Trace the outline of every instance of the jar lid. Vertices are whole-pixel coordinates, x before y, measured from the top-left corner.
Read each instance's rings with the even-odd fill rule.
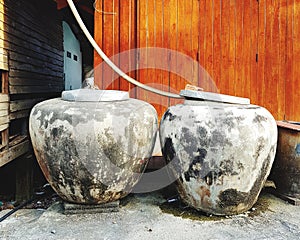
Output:
[[[84,102],[100,102],[117,101],[121,101],[129,99],[129,95],[128,92],[123,91],[111,90],[106,90],[86,89],[76,89],[78,90],[74,90],[64,91],[63,90],[61,99],[67,101]]]
[[[246,98],[239,97],[228,95],[227,95],[216,93],[202,91],[186,90],[181,90],[180,92],[180,96],[184,97],[187,100],[202,101],[206,101],[217,102],[234,104],[249,105],[250,103],[250,99]]]

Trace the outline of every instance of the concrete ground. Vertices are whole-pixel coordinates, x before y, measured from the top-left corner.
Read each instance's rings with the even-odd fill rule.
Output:
[[[158,192],[146,194],[134,194],[122,200],[119,212],[88,214],[64,215],[61,203],[56,203],[46,210],[30,209],[23,209],[18,211],[0,223],[0,239],[123,239],[137,240],[156,239],[169,239],[173,240],[178,239],[252,239],[300,239],[300,207],[294,206],[279,199],[268,193],[262,193],[257,203],[252,210],[244,214],[222,218],[198,214],[194,211],[178,205],[178,202],[172,203],[165,203],[165,198]],[[1,217],[9,211],[1,211],[0,216]]]

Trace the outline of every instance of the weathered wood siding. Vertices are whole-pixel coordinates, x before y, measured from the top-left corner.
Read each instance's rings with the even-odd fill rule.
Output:
[[[273,114],[276,119],[282,119],[300,121],[300,96],[298,88],[300,84],[300,28],[300,0],[175,0],[99,0],[96,7],[99,11],[95,11],[95,36],[96,40],[106,53],[111,56],[128,49],[139,47],[161,47],[171,49],[185,54],[197,61],[204,67],[212,78],[221,93],[250,98],[252,103],[264,106]],[[199,69],[190,65],[191,79],[184,79],[174,74],[157,69],[150,69],[130,72],[132,76],[144,83],[155,83],[178,91],[184,87],[186,83],[196,84],[209,91],[214,89],[205,76],[201,75]],[[99,56],[95,53],[96,81],[101,87],[127,90],[133,88],[122,80],[116,79],[110,70],[97,68],[101,62]],[[175,104],[176,101],[157,96],[136,88],[131,95],[148,101],[161,102],[154,104],[160,115],[164,112],[166,104]],[[127,64],[141,64],[141,61],[155,61],[166,56],[157,56],[145,55],[132,59],[128,59]],[[182,68],[176,57],[167,58],[170,68]],[[121,60],[115,57],[114,61],[119,64]]]
[[[23,0],[14,1],[10,0],[3,0],[1,4],[4,12],[4,20],[3,25],[4,31],[3,38],[0,46],[9,51],[9,90],[10,94],[38,93],[46,92],[48,93],[61,91],[63,88],[63,52],[62,27],[61,20],[58,15],[56,8],[55,2],[51,1]]]
[[[0,166],[27,152],[29,148],[29,141],[27,129],[28,116],[32,106],[38,102],[51,97],[57,96],[64,89],[63,70],[63,34],[61,17],[56,9],[56,3],[51,0],[42,1],[38,0],[0,0],[0,66],[2,77],[2,85],[0,99],[0,130],[2,135],[0,149]]]

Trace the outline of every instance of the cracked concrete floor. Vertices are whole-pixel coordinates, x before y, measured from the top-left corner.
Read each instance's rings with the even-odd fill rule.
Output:
[[[109,213],[66,215],[61,212],[61,204],[57,203],[46,210],[26,209],[19,210],[16,213],[0,223],[0,239],[123,239],[137,240],[156,239],[190,239],[300,239],[300,207],[289,204],[268,193],[262,193],[258,202],[251,211],[244,214],[222,218],[207,217],[200,214],[197,217],[189,216],[189,209],[179,209],[180,211],[169,211],[159,206],[165,201],[161,194],[157,192],[155,193],[131,195],[124,200],[120,208],[119,212]],[[1,211],[0,217],[4,215],[8,211]]]

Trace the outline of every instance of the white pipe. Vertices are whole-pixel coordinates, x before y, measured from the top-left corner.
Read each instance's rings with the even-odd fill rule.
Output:
[[[174,98],[183,98],[179,95],[164,91],[145,85],[141,83],[129,76],[125,73],[119,68],[109,59],[96,42],[89,32],[82,20],[72,0],[67,0],[68,3],[71,10],[79,25],[91,44],[103,60],[120,76],[129,82],[145,90],[164,96]]]

